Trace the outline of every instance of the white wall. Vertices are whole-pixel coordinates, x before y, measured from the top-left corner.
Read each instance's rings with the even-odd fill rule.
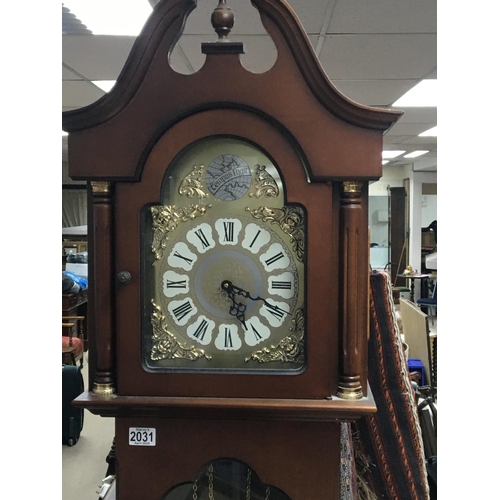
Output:
[[[427,194],[422,194],[422,227],[426,227],[430,224],[435,220],[437,220],[437,195]]]
[[[426,195],[426,207],[422,207],[422,184],[437,184],[437,172],[413,172],[413,164],[402,166],[384,166],[381,180],[369,184],[369,196],[373,197],[370,206],[370,212],[384,202],[378,197],[389,196],[389,187],[404,187],[404,180],[409,179],[408,195],[409,202],[409,247],[408,251],[409,263],[414,269],[421,270],[421,228],[429,225],[432,221],[437,220],[437,195]],[[370,240],[378,242],[374,238],[380,238],[380,228],[374,223],[374,213],[369,213],[370,230],[374,232]]]
[[[409,191],[410,209],[409,219],[410,223],[409,232],[409,264],[415,269],[421,270],[421,229],[437,218],[437,202],[436,205],[436,213],[433,218],[429,206],[425,213],[425,221],[424,218],[424,213],[422,209],[422,184],[427,183],[437,183],[437,174],[434,172],[412,172],[411,167],[404,167],[410,181]],[[430,222],[426,221],[431,218]],[[426,198],[429,199],[429,194]]]
[[[403,187],[403,182],[404,178],[402,172],[403,167],[399,166],[383,166],[383,174],[379,181],[374,182],[369,185],[369,196],[389,196],[388,189],[391,187]]]

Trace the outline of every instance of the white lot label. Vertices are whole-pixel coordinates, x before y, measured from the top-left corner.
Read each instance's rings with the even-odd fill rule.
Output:
[[[156,446],[156,428],[129,428],[129,445],[138,446]]]

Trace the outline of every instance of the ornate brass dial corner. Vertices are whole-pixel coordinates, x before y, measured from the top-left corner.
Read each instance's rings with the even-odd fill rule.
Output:
[[[281,209],[266,207],[261,207],[254,209],[246,208],[255,219],[259,219],[266,223],[277,224],[285,234],[289,236],[292,244],[292,248],[296,255],[299,262],[304,262],[305,244],[304,215],[301,208],[290,206],[286,206]]]
[[[179,194],[188,198],[198,197],[202,199],[209,196],[207,192],[205,192],[203,188],[204,184],[203,180],[204,166],[202,165],[194,165],[190,173],[187,174],[180,184],[179,189]]]
[[[275,180],[267,171],[265,165],[261,165],[257,164],[254,171],[255,173],[255,182],[253,186],[254,191],[248,194],[252,197],[258,198],[262,196],[266,198],[277,198],[279,195],[279,189],[277,184]]]
[[[254,360],[263,363],[278,361],[284,363],[294,363],[299,365],[303,365],[305,360],[304,351],[304,315],[303,308],[299,308],[296,312],[290,328],[291,333],[287,337],[283,338],[277,346],[266,347],[261,350],[252,353],[250,357],[245,358],[245,363]]]
[[[153,235],[152,250],[157,260],[163,257],[163,252],[166,248],[169,234],[177,227],[179,223],[187,221],[205,215],[208,209],[213,206],[210,204],[191,204],[185,207],[178,207],[174,205],[163,205],[151,207],[151,213],[153,221],[152,225]]]
[[[201,358],[211,359],[211,356],[205,355],[205,350],[179,343],[175,336],[169,331],[161,307],[156,304],[152,298],[153,311],[151,317],[151,321],[153,329],[153,335],[152,337],[153,343],[151,351],[151,360],[156,361],[167,359],[183,359],[195,361]]]

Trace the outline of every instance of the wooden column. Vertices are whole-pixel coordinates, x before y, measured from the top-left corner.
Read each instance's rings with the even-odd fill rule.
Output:
[[[356,181],[344,181],[342,185],[342,194],[340,202],[340,231],[341,267],[340,271],[341,311],[341,355],[340,359],[341,367],[337,396],[344,399],[359,399],[363,397],[363,390],[361,382],[362,364],[363,360],[362,355],[363,348],[367,334],[368,283],[367,276],[369,264],[368,237],[367,221],[363,221],[363,212],[361,202],[361,194],[363,183]]]
[[[93,389],[93,393],[101,395],[107,395],[115,393],[114,333],[113,308],[113,275],[112,258],[114,254],[113,247],[113,187],[110,182],[91,182],[93,198],[93,222],[92,226],[94,251],[92,256],[93,262],[93,307],[95,331],[95,344],[96,368]]]

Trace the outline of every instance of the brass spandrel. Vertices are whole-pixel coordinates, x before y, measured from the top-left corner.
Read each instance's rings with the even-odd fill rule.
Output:
[[[266,198],[277,198],[279,195],[279,189],[277,184],[274,178],[267,171],[265,165],[258,165],[258,163],[255,167],[255,181],[253,187],[254,191],[248,194],[252,197],[258,198],[262,196]]]
[[[263,363],[273,362],[294,363],[304,365],[304,317],[303,308],[299,308],[296,312],[290,326],[291,334],[281,340],[277,346],[266,347],[251,354],[250,358],[245,358],[245,362],[253,360]]]
[[[153,312],[151,316],[151,323],[153,328],[151,358],[154,361],[159,361],[165,359],[183,359],[195,361],[201,358],[211,359],[211,357],[205,354],[204,350],[195,347],[180,343],[172,333],[168,331],[168,326],[166,323],[166,319],[161,310],[161,307],[151,300],[153,307]]]
[[[192,204],[185,207],[178,207],[174,205],[168,206],[169,205],[155,206],[151,207],[151,213],[153,220],[152,225],[153,233],[152,250],[155,255],[156,259],[161,259],[167,244],[169,233],[176,229],[179,223],[194,219],[198,217],[202,217],[212,205],[200,205]]]
[[[179,189],[179,194],[188,198],[193,198],[197,197],[202,199],[207,197],[210,195],[202,188],[205,184],[204,179],[204,173],[205,167],[202,165],[194,165],[192,171],[186,175],[180,184]]]

